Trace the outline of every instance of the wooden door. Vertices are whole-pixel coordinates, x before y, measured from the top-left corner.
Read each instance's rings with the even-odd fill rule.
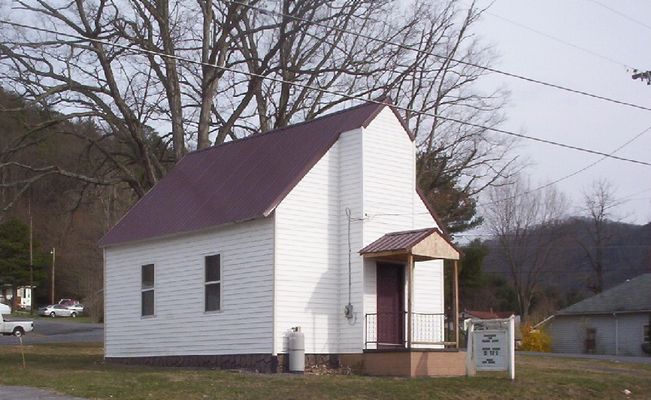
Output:
[[[404,266],[399,264],[377,263],[377,334],[378,348],[387,348],[404,347]]]

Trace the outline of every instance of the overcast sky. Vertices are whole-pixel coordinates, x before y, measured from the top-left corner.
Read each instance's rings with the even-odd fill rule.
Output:
[[[599,0],[600,3],[641,22],[634,22],[589,0],[496,0],[478,25],[478,35],[493,46],[499,57],[494,66],[499,69],[633,103],[651,108],[651,86],[633,79],[626,67],[651,70],[651,17],[647,25],[644,16],[651,16],[651,0]],[[651,127],[651,112],[618,105],[494,74],[486,78],[483,83],[488,88],[503,85],[511,91],[510,103],[506,111],[507,119],[502,128],[609,153],[642,131]],[[556,185],[577,205],[583,192],[595,179],[606,178],[614,184],[618,198],[627,200],[615,213],[629,222],[646,223],[651,222],[651,167],[607,159],[586,171]],[[578,170],[595,161],[601,157],[537,143],[523,141],[517,150],[533,164],[527,169],[535,184],[552,181]],[[647,133],[615,154],[651,163],[651,128]],[[563,44],[545,34],[569,43]],[[479,1],[485,7],[490,1]]]

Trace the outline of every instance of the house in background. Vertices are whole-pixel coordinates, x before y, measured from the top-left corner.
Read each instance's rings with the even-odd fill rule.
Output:
[[[32,306],[32,299],[33,287],[27,286],[20,286],[17,290],[17,303],[19,308],[23,310],[31,310]]]
[[[108,361],[165,365],[199,365],[228,368],[246,368],[269,372],[287,369],[288,331],[298,326],[305,335],[306,362],[358,366],[364,373],[387,375],[465,375],[464,353],[458,351],[458,321],[455,317],[455,333],[446,337],[444,308],[444,268],[451,269],[454,315],[458,315],[457,264],[459,254],[416,187],[415,140],[391,104],[368,103],[302,123],[188,154],[101,239],[105,263],[105,356]]]
[[[16,289],[16,294],[15,305],[14,302],[14,286],[9,284],[5,284],[0,287],[0,302],[11,306],[15,306],[15,308],[23,310],[30,310],[32,305],[32,287],[28,286],[18,286]]]
[[[13,297],[13,285],[7,284],[0,284],[0,302],[8,305],[11,304]]]
[[[648,355],[642,350],[645,342],[647,347],[651,341],[649,327],[651,323],[651,272],[639,276],[568,307],[557,312],[546,324],[546,329],[552,340],[552,351],[563,353],[586,353],[616,355],[637,356]]]

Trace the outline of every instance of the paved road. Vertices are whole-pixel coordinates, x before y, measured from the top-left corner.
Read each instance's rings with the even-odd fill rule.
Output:
[[[34,388],[17,386],[0,386],[0,400],[18,400],[16,399],[24,400],[85,400],[81,398],[61,395],[48,391]]]
[[[26,334],[23,338],[23,343],[28,344],[67,343],[90,342],[103,342],[103,324],[85,323],[75,322],[71,320],[55,319],[36,319],[34,322],[34,331]],[[14,344],[18,343],[18,339],[12,336],[0,336],[0,345]]]
[[[593,359],[598,360],[610,361],[627,363],[646,364],[651,364],[651,357],[623,356],[606,355],[584,354],[549,353],[527,352],[517,352],[517,354],[537,356],[541,356],[559,358]]]

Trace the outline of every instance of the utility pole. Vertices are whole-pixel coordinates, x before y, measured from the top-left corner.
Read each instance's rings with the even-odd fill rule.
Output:
[[[55,265],[56,253],[56,249],[53,247],[51,252],[52,256],[52,261],[51,292],[51,304],[55,304]]]
[[[33,222],[31,210],[31,195],[28,203],[29,225],[29,257],[30,279],[29,289],[30,293],[30,315],[33,315],[34,305],[34,292],[33,287],[34,289],[33,280]]]

